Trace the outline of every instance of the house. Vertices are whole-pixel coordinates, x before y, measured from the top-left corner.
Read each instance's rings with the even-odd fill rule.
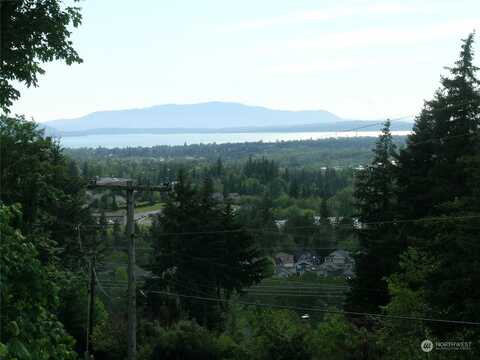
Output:
[[[351,278],[355,276],[354,271],[354,260],[351,256],[349,252],[344,250],[336,250],[327,256],[326,255],[324,263],[319,266],[317,270],[317,274],[321,276],[343,276]]]
[[[123,211],[119,212],[106,212],[105,215],[106,223],[110,225],[116,224],[116,223],[120,225],[125,225],[126,223],[126,213]],[[100,213],[93,213],[92,216],[96,223],[99,225],[102,214]]]
[[[328,264],[333,264],[337,266],[343,266],[347,264],[353,263],[353,258],[351,257],[349,252],[345,250],[336,250],[327,256],[326,256],[324,262]]]
[[[152,224],[162,213],[163,209],[158,209],[156,210],[139,213],[135,213],[134,218],[135,222],[140,223],[148,224]]]
[[[278,220],[274,220],[275,224],[280,231],[284,229],[287,222],[287,220],[285,219],[282,219]]]
[[[124,178],[108,177],[98,177],[98,176],[94,178],[89,180],[89,185],[104,185],[102,186],[108,185],[112,185],[125,186],[130,182],[132,182],[132,180]]]
[[[340,224],[343,219],[343,217],[328,217],[328,221],[330,224],[334,226]],[[314,222],[313,220],[314,225],[318,225],[317,226],[321,224],[321,220],[322,220],[320,216],[314,216],[313,218]]]
[[[284,252],[280,252],[274,255],[276,265],[279,265],[287,267],[293,267],[294,265],[294,256],[291,254],[289,254]]]
[[[328,218],[331,224],[331,225],[335,226],[340,224],[342,222],[343,218],[344,217],[330,217]]]
[[[306,272],[311,272],[316,270],[315,264],[309,260],[303,259],[304,260],[297,261],[296,265],[295,263],[296,274],[301,275],[305,273]]]
[[[316,255],[314,253],[308,252],[300,252],[295,255],[296,262],[295,264],[296,272],[298,275],[302,275],[303,273],[308,272],[316,271],[318,266],[320,263],[320,258]]]
[[[320,260],[318,256],[315,253],[302,251],[299,251],[294,254],[294,258],[295,262],[306,261],[310,262],[313,264],[319,264]]]
[[[280,253],[275,254],[274,258],[276,266],[275,267],[274,276],[279,277],[285,278],[295,274],[296,272],[294,260],[294,255],[283,252],[278,252]]]
[[[352,221],[354,229],[360,229],[364,228],[364,226],[362,222],[357,218],[352,218]]]

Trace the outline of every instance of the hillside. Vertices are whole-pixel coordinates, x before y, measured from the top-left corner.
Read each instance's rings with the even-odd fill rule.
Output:
[[[160,105],[147,108],[96,112],[74,119],[64,119],[51,121],[41,124],[48,126],[50,131],[56,130],[64,136],[71,136],[99,134],[152,133],[178,133],[191,132],[195,133],[214,132],[244,132],[301,131],[339,131],[375,123],[375,121],[366,121],[343,119],[325,110],[297,111],[274,110],[263,107],[249,106],[236,103],[210,102],[205,103],[186,105]],[[398,130],[410,129],[410,124],[403,123],[398,125]]]
[[[319,123],[330,123],[343,120],[327,111],[320,110],[312,111],[294,111],[274,110],[263,107],[248,106],[236,103],[211,102],[187,105],[177,105],[171,104],[154,106],[146,108],[95,112],[79,118],[49,121],[45,124],[62,131],[74,131],[103,128],[210,128],[246,127],[267,126],[286,126]]]

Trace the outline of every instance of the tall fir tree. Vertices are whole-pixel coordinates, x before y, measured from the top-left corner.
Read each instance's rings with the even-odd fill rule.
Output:
[[[478,68],[473,65],[473,48],[474,34],[472,33],[464,40],[460,54],[460,58],[452,68],[447,68],[450,72],[450,76],[441,77],[441,87],[436,91],[433,100],[426,101],[424,107],[416,120],[412,133],[408,138],[407,147],[400,152],[398,172],[399,196],[399,209],[403,217],[412,219],[442,213],[438,205],[464,195],[472,190],[467,185],[468,178],[462,158],[478,154],[478,131],[480,122],[479,113],[480,102],[479,81],[475,75]]]
[[[403,247],[398,243],[393,224],[387,223],[394,218],[395,204],[395,177],[396,171],[395,166],[396,148],[390,130],[390,121],[387,121],[376,144],[373,161],[368,167],[357,174],[354,194],[359,220],[364,226],[357,231],[361,248],[360,252],[356,257],[356,276],[352,283],[352,288],[347,303],[348,310],[378,312],[380,306],[385,305],[389,299],[385,277],[391,274],[396,268],[397,258]]]
[[[318,227],[315,231],[313,242],[314,246],[318,248],[317,252],[322,258],[332,252],[336,242],[335,230],[330,218],[331,214],[326,198],[322,198],[320,205],[320,218],[318,223]]]
[[[405,219],[418,219],[434,217],[442,221],[429,222],[424,221],[404,226],[402,232],[412,245],[427,254],[439,264],[419,286],[425,288],[428,312],[426,316],[469,321],[480,318],[480,292],[477,285],[480,281],[478,273],[480,250],[478,239],[480,208],[479,184],[480,178],[480,82],[475,74],[480,69],[473,65],[473,49],[474,33],[463,40],[459,59],[452,68],[448,68],[450,72],[450,76],[441,78],[441,87],[435,94],[433,100],[426,102],[424,108],[416,121],[413,134],[408,139],[407,148],[401,151],[399,161],[398,182],[399,216]],[[449,327],[436,326],[435,331],[445,333],[451,331]]]
[[[265,263],[260,252],[255,246],[251,235],[242,229],[241,225],[237,222],[230,205],[219,204],[213,197],[213,183],[209,177],[205,178],[200,189],[194,188],[186,174],[181,171],[173,192],[168,199],[161,217],[152,229],[152,238],[155,249],[155,257],[151,268],[158,278],[149,282],[148,289],[168,289],[181,295],[210,297],[228,299],[231,293],[261,280]],[[196,301],[188,298],[180,297],[178,302],[183,313],[209,328],[221,327],[221,312],[218,303]],[[157,296],[151,295],[150,307],[155,314],[162,303]],[[166,302],[171,308],[172,303]]]

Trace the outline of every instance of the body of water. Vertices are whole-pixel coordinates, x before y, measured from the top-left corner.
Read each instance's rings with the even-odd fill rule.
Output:
[[[313,140],[330,138],[349,137],[375,137],[379,135],[381,131],[372,131],[340,132],[291,132],[251,133],[203,133],[181,134],[131,134],[109,135],[95,135],[64,137],[59,139],[63,147],[72,148],[88,147],[92,148],[101,147],[110,148],[141,147],[150,147],[158,145],[172,145],[222,143],[260,142],[270,142],[300,140]],[[411,131],[392,131],[392,135],[408,135]]]

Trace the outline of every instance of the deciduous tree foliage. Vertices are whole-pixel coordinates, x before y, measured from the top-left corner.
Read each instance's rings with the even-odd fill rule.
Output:
[[[51,288],[53,299],[52,305],[57,316],[55,322],[61,320],[66,330],[76,337],[78,350],[82,351],[84,344],[84,330],[86,323],[86,312],[84,306],[87,298],[85,290],[87,282],[83,277],[75,273],[82,268],[84,258],[79,247],[77,224],[92,224],[84,200],[84,187],[74,163],[64,156],[59,145],[50,138],[44,136],[35,123],[27,121],[20,117],[12,118],[1,116],[0,121],[0,178],[1,182],[0,195],[3,204],[18,207],[22,212],[22,216],[16,217],[13,225],[22,235],[35,252],[35,261],[39,262],[36,270],[57,276],[45,277],[43,287]],[[95,246],[95,230],[85,225],[81,234],[84,251]],[[2,292],[3,297],[14,293],[19,289],[13,284]],[[11,261],[16,261],[11,249],[5,249],[3,255]],[[34,337],[42,335],[32,328],[30,336]],[[27,284],[32,274],[25,272]],[[32,296],[30,305],[35,305],[36,299]],[[28,303],[29,299],[25,296],[24,301]],[[23,284],[20,280],[18,284],[20,288]],[[46,321],[39,317],[39,321]]]
[[[2,238],[0,245],[1,278],[0,283],[1,297],[0,320],[0,358],[8,360],[25,360],[36,359],[40,360],[73,359],[78,358],[73,350],[74,340],[67,333],[56,315],[60,304],[61,289],[58,283],[63,275],[53,266],[45,266],[39,259],[39,255],[35,244],[14,227],[21,219],[21,211],[17,208],[0,205],[0,231]]]
[[[0,7],[0,43],[0,109],[8,113],[12,102],[20,97],[20,91],[15,87],[14,82],[22,83],[28,87],[38,85],[38,76],[45,73],[42,63],[58,60],[63,60],[69,65],[82,61],[73,47],[70,39],[71,33],[69,26],[78,27],[81,22],[80,8],[73,6],[64,6],[60,0],[0,0]]]
[[[22,117],[11,118],[1,115],[0,120],[0,179],[1,183],[0,194],[3,203],[7,205],[19,203],[23,212],[21,227],[26,236],[34,236],[38,243],[38,249],[45,260],[52,255],[51,251],[56,247],[56,255],[63,254],[62,261],[73,266],[80,258],[78,254],[79,248],[76,225],[80,223],[87,223],[91,222],[88,210],[85,206],[85,190],[83,182],[76,172],[71,160],[65,157],[58,143],[51,138],[45,137],[43,131],[38,128],[34,122],[27,121]],[[88,240],[93,243],[93,233],[86,228],[83,233],[85,245],[88,246]],[[54,241],[40,243],[40,239],[47,239]]]

